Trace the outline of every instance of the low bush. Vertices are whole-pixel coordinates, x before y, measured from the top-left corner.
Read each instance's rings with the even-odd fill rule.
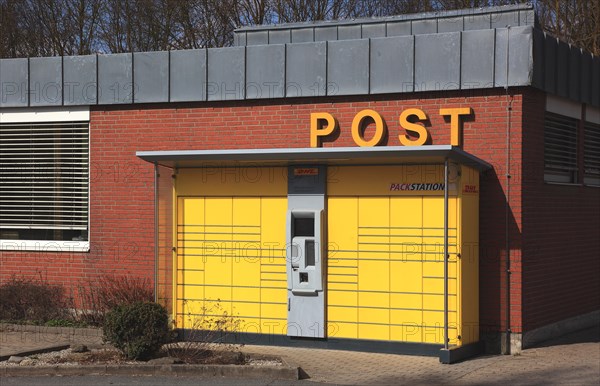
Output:
[[[60,286],[54,286],[49,284],[41,279],[37,280],[13,276],[9,281],[0,285],[0,320],[15,322],[25,322],[42,324],[50,320],[65,319],[67,316],[67,301],[64,295],[64,289]]]
[[[151,282],[147,279],[143,278],[131,277],[123,275],[106,275],[100,277],[96,280],[82,287],[79,297],[81,307],[79,311],[79,319],[89,324],[101,326],[104,322],[105,315],[110,310],[122,305],[127,305],[142,302],[152,302],[154,299],[153,287]]]
[[[122,305],[118,306],[106,314],[103,329],[104,341],[110,343],[123,352],[128,359],[144,360],[152,357],[159,351],[163,344],[168,343],[170,336],[169,320],[167,312],[164,307],[156,303],[146,302],[140,302],[128,305]]]
[[[184,300],[183,307],[185,313],[181,321],[188,329],[181,332],[180,341],[167,344],[165,348],[168,355],[189,364],[209,363],[213,360],[217,359],[215,363],[219,362],[218,358],[214,358],[217,352],[221,355],[229,355],[237,352],[241,345],[228,343],[230,334],[233,338],[240,329],[241,320],[231,314],[221,306],[220,301],[208,306],[203,306],[199,309],[193,309],[189,302]]]

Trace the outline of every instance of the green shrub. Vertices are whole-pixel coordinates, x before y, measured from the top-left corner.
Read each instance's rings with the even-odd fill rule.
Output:
[[[168,342],[170,337],[169,320],[167,312],[162,306],[156,303],[146,302],[140,302],[129,305],[124,305],[118,306],[106,314],[103,329],[104,340],[112,344],[124,353],[127,358],[132,359],[149,359],[159,351],[162,345]]]
[[[53,286],[42,280],[35,280],[26,278],[13,276],[10,280],[0,285],[0,320],[15,322],[24,322],[43,323],[49,320],[63,318],[67,316],[67,303],[64,296],[64,289],[59,286]]]

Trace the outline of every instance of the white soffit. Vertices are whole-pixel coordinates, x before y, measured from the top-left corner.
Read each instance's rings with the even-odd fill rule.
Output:
[[[77,106],[79,107],[61,108],[37,108],[33,109],[27,108],[10,108],[0,109],[0,123],[30,123],[53,122],[64,122],[85,121],[89,121],[90,115],[89,106]]]

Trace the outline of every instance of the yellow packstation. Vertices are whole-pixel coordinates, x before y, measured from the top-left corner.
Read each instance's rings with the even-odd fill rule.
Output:
[[[433,353],[442,348],[450,350],[475,345],[479,342],[478,253],[479,173],[486,166],[458,148],[450,146],[384,147],[371,148],[380,156],[364,158],[368,149],[343,148],[334,154],[323,148],[273,152],[295,160],[261,161],[249,166],[237,161],[217,168],[202,161],[174,164],[174,257],[173,314],[177,327],[186,331],[224,328],[218,321],[227,317],[226,328],[234,329],[237,336],[259,343],[260,337],[268,337],[269,343],[304,342],[309,340],[318,346],[341,348],[359,345],[362,349],[391,352]],[[232,159],[260,158],[256,151],[231,153]],[[406,157],[394,158],[389,151],[395,150]],[[430,152],[434,148],[447,153]]]

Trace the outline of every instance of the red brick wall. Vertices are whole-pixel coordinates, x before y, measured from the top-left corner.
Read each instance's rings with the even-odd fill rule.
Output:
[[[135,151],[242,148],[309,147],[309,117],[311,112],[324,111],[333,114],[339,121],[341,132],[336,141],[325,141],[324,146],[354,146],[350,130],[353,117],[360,109],[371,108],[380,113],[386,121],[389,134],[388,145],[399,145],[398,136],[401,131],[398,120],[401,110],[416,106],[426,112],[429,119],[426,124],[432,136],[432,144],[449,144],[450,122],[439,114],[439,108],[470,106],[475,113],[464,122],[464,149],[493,164],[496,168],[481,178],[481,273],[481,321],[483,330],[498,331],[505,328],[505,277],[503,271],[505,258],[506,198],[505,180],[507,113],[508,100],[512,100],[511,125],[511,169],[514,173],[521,163],[521,89],[518,94],[508,98],[502,90],[482,90],[467,92],[448,92],[405,94],[370,97],[346,97],[288,100],[94,107],[91,114],[91,253],[52,254],[40,265],[41,256],[35,253],[1,253],[2,279],[19,272],[31,274],[39,270],[53,283],[71,285],[113,271],[144,277],[154,277],[153,235],[153,166],[135,157]],[[514,331],[520,331],[521,323],[520,265],[521,231],[521,193],[518,180],[513,178],[511,190],[512,206],[508,213],[508,228],[511,235],[513,296],[511,300],[511,324]]]
[[[544,153],[544,116],[545,94],[532,89],[524,93],[524,110],[529,112],[523,124],[523,161],[526,171],[523,176],[523,233],[524,237],[523,254],[523,274],[526,279],[523,284],[523,317],[525,329],[530,330],[556,321],[600,309],[600,281],[598,277],[600,270],[599,252],[600,248],[600,189],[591,187],[551,185],[545,184],[543,179],[544,171],[543,157]],[[580,154],[582,149],[580,141]]]

